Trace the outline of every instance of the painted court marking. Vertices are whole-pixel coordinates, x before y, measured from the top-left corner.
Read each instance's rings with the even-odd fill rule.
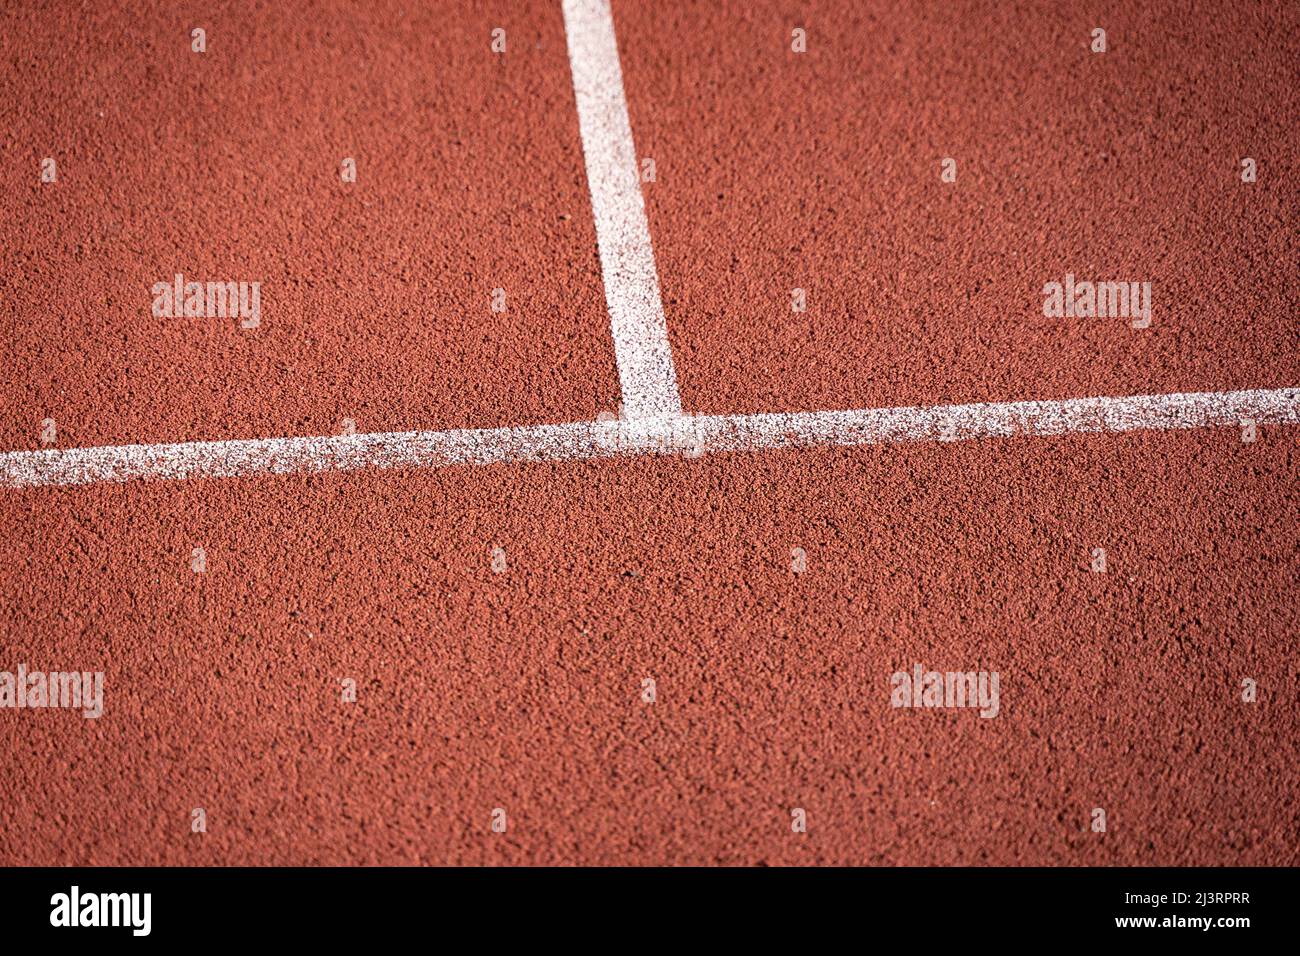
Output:
[[[629,419],[670,418],[682,412],[641,187],[609,0],[564,0],[563,7],[571,70],[610,321],[622,393],[623,416]]]
[[[849,446],[899,442],[1236,426],[1249,419],[1260,425],[1300,424],[1300,388],[1293,388],[777,414],[690,416],[682,413],[641,190],[608,0],[564,0],[563,9],[586,167],[624,406],[622,420],[443,431],[420,431],[19,451],[0,453],[0,487],[56,486],[147,479],[223,478],[248,475],[584,459],[624,455],[745,451],[819,445]]]
[[[0,485],[11,487],[118,482],[138,478],[168,479],[211,478],[369,468],[407,468],[511,462],[571,460],[636,454],[726,452],[818,445],[849,446],[896,442],[959,440],[987,437],[1235,426],[1247,418],[1261,424],[1300,424],[1300,389],[1277,389],[884,409],[726,416],[681,416],[671,420],[588,422],[473,430],[393,432],[337,436],[198,442],[15,452],[0,455]]]

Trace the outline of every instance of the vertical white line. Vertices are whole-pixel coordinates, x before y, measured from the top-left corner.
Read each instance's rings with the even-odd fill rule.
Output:
[[[631,419],[656,419],[680,416],[681,406],[661,298],[625,96],[613,20],[608,0],[564,0],[563,7],[569,56],[608,309],[622,391],[624,417]]]

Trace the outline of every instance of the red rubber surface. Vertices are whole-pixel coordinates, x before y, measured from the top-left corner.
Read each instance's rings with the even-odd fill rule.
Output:
[[[1275,427],[1247,445],[1234,429],[785,451],[0,492],[0,669],[103,669],[105,716],[0,708],[0,862],[103,864],[442,863],[1297,864],[1299,457],[1296,429]],[[693,411],[754,411],[1296,385],[1295,10],[1249,6],[1231,16],[1036,6],[992,17],[972,7],[906,15],[846,2],[820,5],[805,61],[789,55],[787,14],[766,3],[614,5],[637,152],[658,159],[647,204],[684,402]],[[365,430],[568,421],[615,406],[618,390],[558,4],[321,5],[142,8],[77,17],[10,9],[4,15],[5,448],[37,448],[40,418],[60,421],[60,445],[332,432],[346,414]],[[1042,319],[1038,288],[1067,271],[1157,282],[1152,330]],[[262,279],[268,303],[256,337],[218,320],[152,320],[147,287],[179,269],[198,277]],[[914,665],[1001,673],[1000,714],[890,708],[890,674]],[[1111,109],[1122,132],[1080,149],[1078,128]],[[1108,26],[1113,51],[1089,60],[1092,20]],[[1235,181],[1239,153],[1260,159],[1259,183]],[[62,156],[57,186],[35,181],[43,155]],[[208,24],[209,53],[188,53],[189,27]],[[357,185],[337,182],[340,156],[359,156]],[[959,157],[958,183],[938,182],[939,155]],[[789,314],[789,287],[810,288],[809,312]],[[510,31],[504,60],[487,49],[495,25]],[[495,286],[509,290],[510,312],[487,310]],[[1093,547],[1107,549],[1107,574],[1088,569]],[[794,807],[807,810],[808,833],[790,831]],[[190,832],[193,808],[206,809],[207,833]],[[790,572],[793,547],[807,550],[807,571]],[[492,547],[507,551],[508,571],[492,573]],[[206,549],[207,572],[189,570],[194,547]],[[1106,809],[1107,832],[1090,831],[1092,809]]]
[[[53,416],[67,446],[338,433],[343,417],[363,431],[490,426],[590,418],[619,402],[603,298],[560,9],[554,4],[506,14],[513,4],[370,5],[230,3],[147,6],[79,17],[10,9],[2,22],[12,58],[0,86],[5,140],[3,236],[6,362],[0,436],[6,448],[38,447],[39,420]],[[262,326],[250,333],[235,320],[153,318],[149,288],[179,272],[189,279],[262,281]],[[514,41],[503,60],[484,51],[491,24],[509,19]],[[38,166],[45,155],[58,160],[59,183],[41,185]],[[208,53],[191,53],[188,33],[197,24],[207,29]],[[357,183],[340,182],[342,158],[356,159]],[[490,311],[495,288],[507,289],[507,312]]]
[[[657,181],[644,189],[685,407],[706,413],[788,411],[1290,386],[1300,378],[1296,211],[1300,204],[1295,126],[1300,113],[1300,8],[1282,4],[1150,4],[822,1],[795,16],[777,0],[737,3],[621,3],[616,6],[629,107],[640,153],[656,158]],[[1152,282],[1152,327],[1134,331],[1123,318],[1044,318],[1042,287],[1070,272],[1080,279]],[[793,25],[808,30],[807,53],[789,52]],[[1257,159],[1259,182],[1241,183],[1240,158]],[[1106,26],[1108,52],[1090,53],[1090,31]],[[792,313],[790,289],[806,289],[807,312]],[[941,182],[940,160],[957,160],[957,181]]]

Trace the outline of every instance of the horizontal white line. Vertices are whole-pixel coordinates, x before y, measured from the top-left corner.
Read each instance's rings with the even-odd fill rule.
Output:
[[[584,459],[620,455],[741,451],[815,445],[851,445],[1025,435],[1045,436],[1069,433],[1180,429],[1236,425],[1248,419],[1261,424],[1300,424],[1300,388],[1153,395],[843,411],[722,416],[684,416],[669,420],[589,422],[467,430],[395,432],[335,436],[213,441],[11,452],[0,454],[0,487],[24,487],[151,479],[215,478],[370,468],[422,468],[455,465]]]

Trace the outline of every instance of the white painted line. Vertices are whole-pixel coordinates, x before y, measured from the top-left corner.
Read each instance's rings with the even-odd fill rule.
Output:
[[[613,20],[608,0],[564,0],[563,10],[574,89],[605,290],[621,386],[624,418],[633,420],[674,417],[682,411],[639,177],[639,170],[626,103]]]
[[[1138,396],[801,413],[724,416],[682,416],[672,420],[587,422],[474,430],[375,433],[346,436],[259,439],[11,452],[0,454],[0,487],[56,486],[144,479],[212,478],[370,468],[415,468],[508,462],[555,461],[684,451],[733,452],[815,445],[843,446],[1015,436],[1049,436],[1077,432],[1117,432],[1235,426],[1249,418],[1261,425],[1300,424],[1300,388]]]

